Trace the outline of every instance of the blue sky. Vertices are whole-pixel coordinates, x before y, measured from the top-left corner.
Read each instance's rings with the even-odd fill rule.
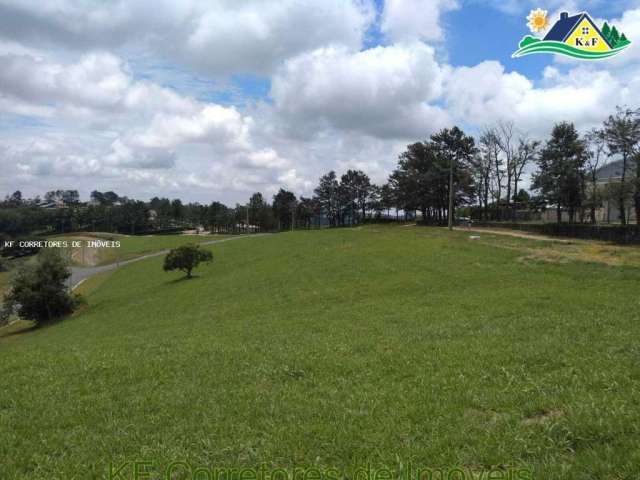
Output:
[[[567,66],[559,65],[550,55],[535,55],[517,59],[511,57],[521,38],[529,33],[525,19],[530,7],[510,8],[496,8],[494,2],[486,0],[461,1],[458,7],[441,15],[441,24],[446,38],[433,43],[437,56],[453,66],[473,66],[485,61],[492,60],[500,62],[506,70],[520,73],[536,83],[542,80],[545,67],[550,65],[565,71]],[[157,81],[168,87],[185,94],[194,96],[202,101],[236,106],[242,108],[258,101],[270,102],[270,77],[266,75],[241,73],[222,79],[199,75],[171,62],[162,62],[142,58],[134,53],[128,57],[137,78]],[[367,30],[362,46],[362,50],[388,45],[393,42],[381,32],[380,21],[384,8],[384,0],[375,0],[376,19]],[[595,18],[618,18],[625,12],[625,2],[615,2],[591,1],[588,11]],[[549,10],[550,18],[555,10],[553,5]],[[568,8],[571,14],[576,13],[575,9]],[[544,1],[539,4],[544,8]]]
[[[78,188],[84,198],[93,190],[112,190],[131,197],[179,196],[186,200],[238,202],[261,190],[268,198],[281,186],[309,196],[319,176],[329,170],[363,169],[378,183],[384,182],[408,143],[425,138],[439,129],[458,124],[473,134],[500,122],[514,122],[520,135],[544,140],[555,121],[573,121],[582,132],[599,124],[619,105],[637,104],[640,75],[640,0],[609,2],[602,0],[500,0],[283,0],[276,2],[248,0],[100,2],[0,0],[0,169],[0,196],[20,188],[26,195],[37,195],[53,188]],[[600,63],[569,62],[547,55],[511,59],[520,39],[527,34],[526,15],[537,6],[555,15],[564,7],[572,13],[585,8],[597,19],[615,20],[634,43],[620,58]]]

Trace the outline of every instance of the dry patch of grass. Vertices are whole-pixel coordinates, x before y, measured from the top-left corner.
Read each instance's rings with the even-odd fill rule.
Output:
[[[623,246],[619,246],[596,242],[580,242],[571,244],[555,244],[547,245],[542,248],[526,248],[527,254],[519,259],[523,261],[532,260],[553,263],[565,264],[572,261],[591,263],[595,263],[618,267],[628,266],[635,267],[640,267],[640,248],[636,247]]]
[[[640,267],[640,247],[636,246],[620,245],[597,241],[559,239],[527,235],[520,235],[520,231],[513,234],[495,231],[473,232],[481,237],[475,241],[485,244],[523,252],[522,256],[517,259],[521,262],[542,262],[560,264],[566,264],[570,262],[576,262],[593,263],[616,267]]]
[[[541,411],[525,419],[523,423],[527,425],[536,425],[545,424],[555,419],[562,418],[565,414],[562,410],[558,409],[550,409]]]

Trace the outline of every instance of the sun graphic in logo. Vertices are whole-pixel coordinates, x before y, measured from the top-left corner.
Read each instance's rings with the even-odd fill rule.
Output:
[[[547,10],[537,9],[531,11],[527,18],[528,22],[528,26],[533,33],[538,33],[544,31],[549,25],[549,21],[547,17]]]

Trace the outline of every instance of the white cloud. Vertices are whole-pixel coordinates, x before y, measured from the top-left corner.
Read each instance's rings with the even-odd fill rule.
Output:
[[[24,2],[20,0],[1,0],[0,5],[0,37],[38,46],[62,46],[70,49],[85,48],[112,48],[126,46],[144,50],[210,74],[255,73],[268,73],[281,61],[290,56],[328,44],[341,44],[353,49],[359,49],[364,34],[374,17],[374,9],[369,0],[284,0],[276,2],[257,0],[213,0],[209,1],[187,0],[178,2],[167,0],[143,0],[112,3],[79,2],[71,0],[58,0],[50,2]]]
[[[446,121],[446,114],[437,108],[426,103],[440,96],[442,85],[441,70],[434,58],[433,48],[418,42],[410,44],[379,47],[356,53],[333,47],[321,49],[289,60],[274,77],[271,92],[278,112],[300,136],[327,127],[348,131],[355,131],[382,137],[399,138],[409,138],[432,131]]]
[[[563,74],[555,67],[548,67],[544,73],[545,86],[537,87],[527,77],[515,72],[506,72],[499,62],[488,61],[473,67],[450,68],[448,72],[446,94],[448,110],[459,121],[478,126],[494,123],[500,120],[514,120],[522,129],[537,135],[546,135],[553,123],[565,120],[574,122],[578,127],[585,128],[598,124],[614,109],[615,105],[634,101],[633,91],[627,83],[618,79],[611,73],[591,65],[582,65]]]
[[[441,15],[446,12],[460,7],[458,0],[386,0],[382,16],[381,31],[393,40],[441,40],[444,34],[441,25]]]
[[[182,143],[209,143],[232,150],[249,148],[249,132],[252,122],[252,118],[243,116],[233,107],[225,107],[213,104],[200,105],[196,111],[186,114],[179,115],[160,113],[155,115],[149,127],[146,131],[131,138],[131,144],[147,148],[173,148]]]
[[[387,1],[379,24],[389,44],[361,50],[362,39],[373,18],[370,0],[287,0],[283,2],[217,0],[210,2],[137,1],[95,4],[63,0],[40,4],[0,0],[0,124],[5,127],[0,133],[0,191],[7,192],[20,188],[30,195],[54,188],[80,188],[84,196],[95,188],[144,199],[155,195],[180,196],[186,200],[244,202],[253,191],[262,191],[268,198],[281,186],[309,196],[319,176],[329,170],[363,169],[378,183],[384,182],[407,143],[424,138],[437,129],[458,124],[470,130],[504,119],[514,120],[520,129],[544,140],[554,122],[569,119],[583,129],[599,123],[619,104],[637,105],[640,77],[638,46],[640,35],[640,11],[636,8],[611,21],[635,42],[625,54],[604,63],[552,64],[536,82],[494,60],[466,67],[448,65],[437,59],[429,42],[443,40],[442,15],[462,3],[446,0]],[[269,99],[251,91],[253,87],[218,75],[250,71],[271,76]],[[504,2],[523,12],[532,2]],[[169,72],[164,76],[151,74],[148,65]],[[199,87],[191,90],[186,84],[197,77]],[[552,1],[546,8],[559,8],[563,2]]]

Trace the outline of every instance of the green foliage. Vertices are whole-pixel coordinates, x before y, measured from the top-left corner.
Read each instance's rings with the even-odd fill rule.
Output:
[[[609,39],[611,44],[614,49],[618,46],[618,42],[620,41],[620,35],[616,27],[614,26],[611,31],[610,37]]]
[[[198,245],[192,244],[186,244],[171,250],[165,258],[163,268],[166,271],[180,270],[186,273],[188,278],[191,278],[193,269],[203,262],[209,262],[213,260],[213,256],[211,252],[207,250],[202,250]]]
[[[523,38],[519,44],[519,48],[522,48],[532,44],[537,43],[541,41],[540,39],[529,35],[528,35]]]
[[[64,260],[57,251],[50,249],[44,249],[38,256],[34,264],[24,264],[17,272],[14,278],[9,291],[5,296],[5,302],[21,319],[34,321],[40,324],[47,323],[72,313],[78,302],[68,291],[67,281],[71,274]]]
[[[431,136],[430,141],[416,143],[408,146],[406,151],[400,155],[398,166],[390,176],[390,185],[394,189],[397,205],[406,210],[420,209],[425,219],[441,221],[445,218],[448,208],[450,167],[453,162],[454,169],[454,180],[455,206],[468,204],[474,193],[473,178],[471,172],[471,160],[476,150],[473,138],[466,135],[457,127],[445,129]]]
[[[363,171],[350,169],[341,177],[340,186],[340,195],[344,213],[348,215],[352,224],[361,213],[363,219],[366,214],[367,203],[372,191],[372,186],[369,178]]]
[[[601,30],[603,36],[610,44],[614,48],[618,48],[627,45],[631,42],[627,38],[625,34],[618,31],[616,27],[611,28],[606,21]]]
[[[318,186],[316,187],[314,191],[320,207],[327,217],[332,226],[336,226],[339,224],[340,202],[340,192],[339,183],[335,171],[332,170],[320,178]]]
[[[538,169],[533,178],[533,188],[541,192],[548,203],[561,207],[569,208],[570,217],[573,222],[574,214],[581,205],[584,199],[584,191],[583,187],[585,172],[586,148],[572,123],[562,122],[554,126],[551,136],[542,150],[538,159]]]
[[[297,199],[294,193],[281,188],[280,189],[273,198],[273,203],[272,208],[280,229],[287,230],[291,228],[294,217],[293,212],[294,214],[297,204]]]

